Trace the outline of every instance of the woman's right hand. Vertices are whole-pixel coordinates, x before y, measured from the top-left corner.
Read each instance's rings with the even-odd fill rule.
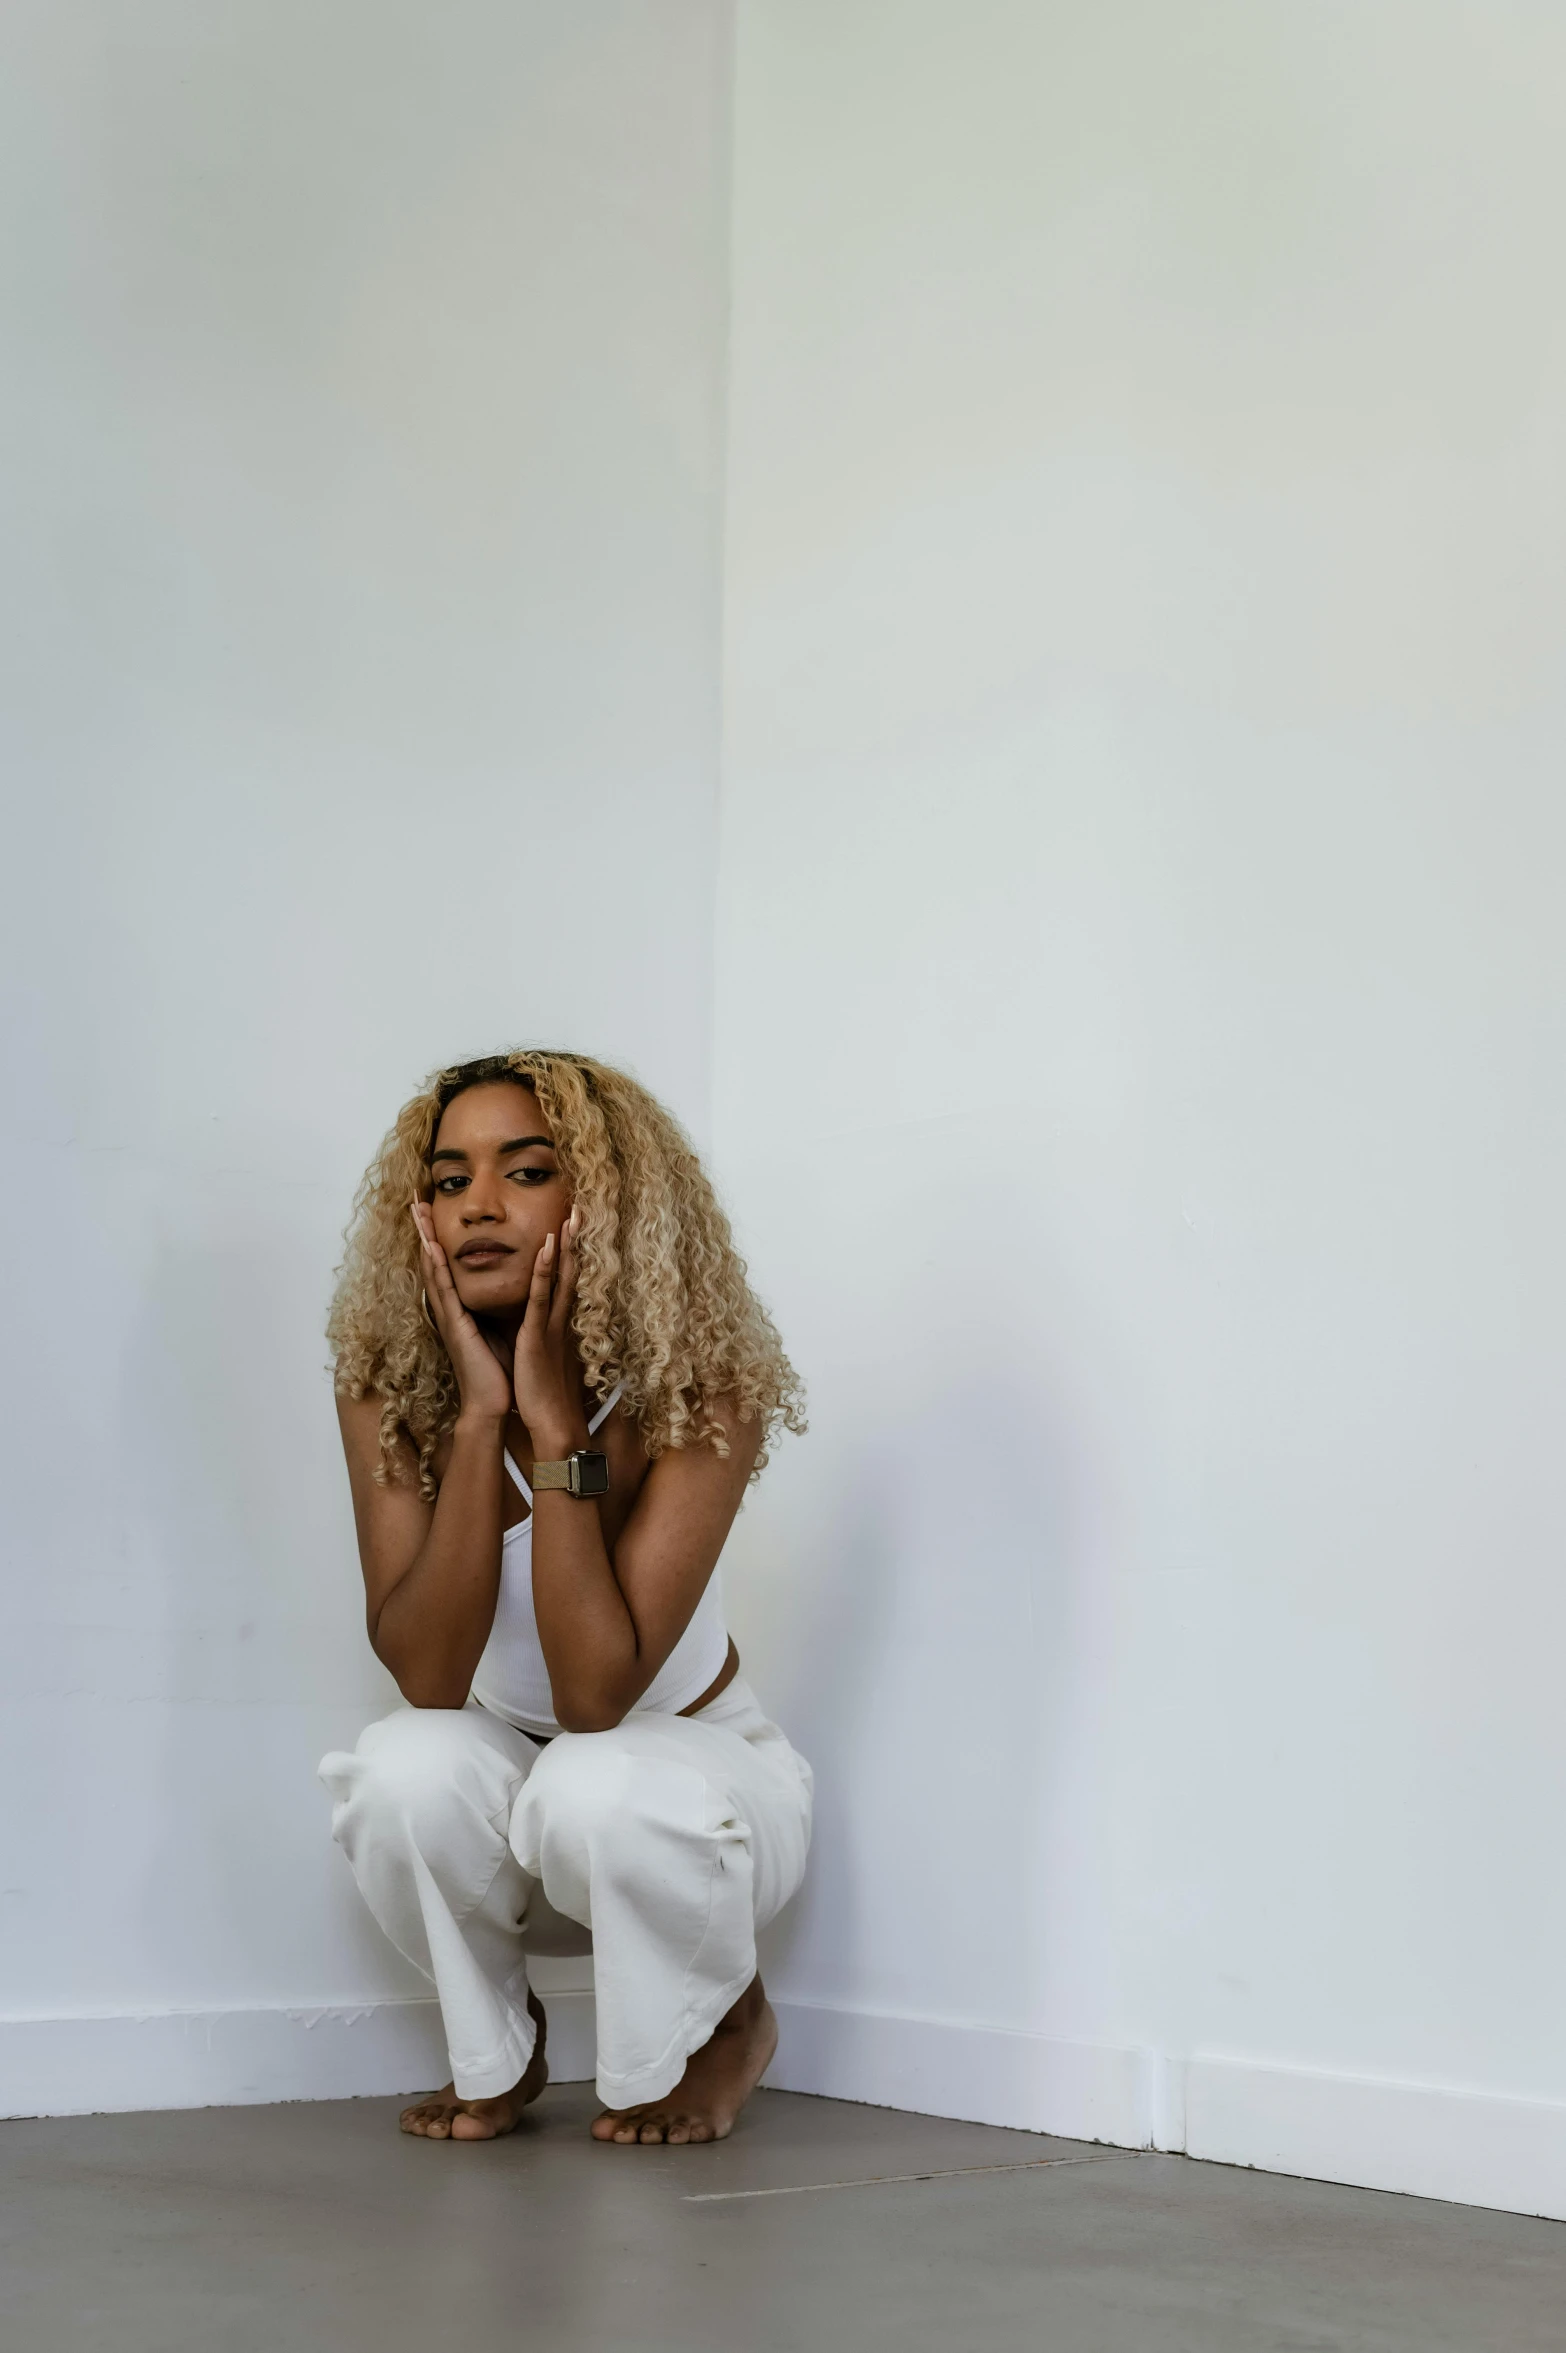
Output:
[[[496,1351],[460,1300],[444,1251],[435,1236],[427,1203],[414,1202],[411,1209],[422,1249],[425,1293],[434,1322],[456,1372],[463,1416],[503,1424],[513,1408],[511,1371],[507,1359]]]

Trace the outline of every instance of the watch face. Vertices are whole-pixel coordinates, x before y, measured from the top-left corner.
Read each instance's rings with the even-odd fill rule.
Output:
[[[579,1450],[571,1456],[572,1475],[572,1491],[581,1496],[598,1496],[607,1493],[609,1485],[607,1456],[599,1451]]]

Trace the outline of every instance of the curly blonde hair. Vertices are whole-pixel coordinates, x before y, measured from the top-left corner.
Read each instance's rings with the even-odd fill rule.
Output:
[[[446,1105],[472,1086],[512,1080],[533,1092],[554,1136],[557,1156],[581,1213],[578,1289],[572,1318],[588,1391],[602,1398],[619,1382],[651,1456],[696,1443],[729,1452],[715,1401],[730,1400],[742,1422],[761,1421],[762,1443],[751,1479],[758,1477],[779,1428],[804,1432],[803,1392],[772,1321],[752,1292],[724,1213],[688,1139],[668,1112],[627,1074],[571,1051],[520,1049],[442,1068],[404,1106],[357,1190],[327,1328],[339,1394],[381,1399],[379,1481],[408,1476],[407,1448],[416,1456],[418,1485],[428,1500],[436,1493],[431,1464],[439,1442],[455,1423],[460,1398],[450,1359],[422,1309],[419,1245],[409,1206],[432,1195],[430,1156]]]

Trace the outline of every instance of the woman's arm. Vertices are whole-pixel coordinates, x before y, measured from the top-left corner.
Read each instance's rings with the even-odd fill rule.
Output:
[[[434,1505],[424,1500],[413,1477],[378,1486],[380,1401],[372,1396],[358,1401],[338,1400],[366,1588],[368,1632],[372,1647],[411,1706],[459,1709],[464,1703],[494,1619],[501,1565],[504,1418],[462,1411],[452,1435],[450,1455]],[[404,1446],[405,1469],[414,1470],[412,1449]]]
[[[457,1378],[460,1406],[436,1502],[429,1504],[411,1477],[378,1485],[380,1401],[338,1401],[365,1579],[370,1642],[412,1706],[461,1708],[493,1624],[501,1570],[504,1430],[511,1407],[511,1377],[457,1297],[443,1255],[433,1311]],[[414,1216],[427,1257],[430,1244],[416,1206]],[[402,1470],[416,1469],[411,1447],[404,1444]]]
[[[720,1409],[731,1451],[722,1459],[705,1446],[666,1453],[651,1468],[611,1555],[605,1543],[598,1504],[557,1489],[534,1494],[533,1595],[540,1642],[549,1672],[556,1719],[567,1730],[592,1731],[616,1726],[647,1689],[687,1628],[728,1536],[760,1444],[760,1428]],[[541,1459],[558,1459],[585,1441],[567,1426],[532,1436]]]

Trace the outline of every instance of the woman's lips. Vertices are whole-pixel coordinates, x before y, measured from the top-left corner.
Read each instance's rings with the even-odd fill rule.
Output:
[[[515,1254],[507,1245],[472,1245],[457,1253],[458,1263],[468,1266],[480,1266],[496,1263]]]

